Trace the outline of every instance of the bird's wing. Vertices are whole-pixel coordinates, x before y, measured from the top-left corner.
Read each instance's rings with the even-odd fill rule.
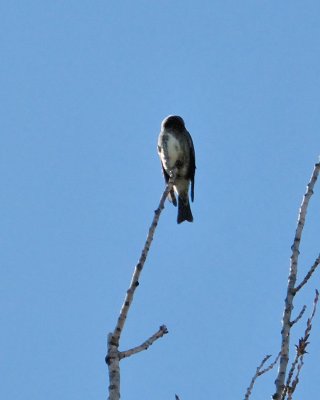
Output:
[[[190,159],[188,175],[191,182],[191,200],[194,201],[194,189],[195,171],[196,167],[195,162],[195,152],[193,142],[190,134],[187,130],[187,133],[190,151]]]

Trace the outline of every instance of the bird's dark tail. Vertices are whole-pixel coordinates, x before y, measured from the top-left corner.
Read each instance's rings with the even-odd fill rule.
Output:
[[[184,198],[181,198],[179,195],[178,200],[178,210],[177,223],[179,224],[183,222],[183,221],[187,221],[191,222],[193,221],[193,217],[190,206],[188,197]]]

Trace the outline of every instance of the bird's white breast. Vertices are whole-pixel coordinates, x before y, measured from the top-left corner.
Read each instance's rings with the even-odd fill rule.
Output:
[[[173,135],[169,134],[168,134],[166,138],[165,144],[166,144],[162,149],[162,157],[161,157],[164,164],[165,169],[169,169],[170,170],[175,166],[176,162],[180,157],[181,159],[181,154],[182,150],[179,141]]]

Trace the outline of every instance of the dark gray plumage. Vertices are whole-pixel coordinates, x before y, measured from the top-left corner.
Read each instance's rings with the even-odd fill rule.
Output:
[[[171,171],[176,167],[177,173],[174,185],[174,189],[169,194],[169,199],[176,207],[177,203],[174,192],[178,194],[178,211],[177,222],[180,223],[186,220],[192,222],[193,218],[190,206],[188,193],[191,182],[191,200],[194,201],[194,194],[195,160],[195,153],[192,139],[189,133],[186,129],[183,119],[179,116],[168,116],[162,121],[160,134],[158,140],[158,152],[162,165],[165,181],[168,182]]]

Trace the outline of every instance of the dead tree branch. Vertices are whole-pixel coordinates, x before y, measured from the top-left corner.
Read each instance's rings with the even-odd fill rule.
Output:
[[[128,350],[119,352],[119,356],[120,360],[124,358],[130,357],[132,355],[136,354],[140,352],[148,349],[154,342],[168,333],[168,331],[165,325],[162,325],[157,332],[145,341],[140,345]]]
[[[301,319],[303,315],[306,310],[306,305],[304,305],[298,316],[290,323],[291,327],[295,324]]]
[[[266,355],[258,367],[257,367],[255,375],[253,376],[249,386],[247,389],[244,399],[244,400],[248,400],[249,399],[256,380],[257,380],[257,378],[270,370],[275,366],[279,359],[280,355],[280,353],[279,353],[275,360],[266,368],[262,370],[262,368],[266,362],[271,356],[272,355]]]
[[[286,385],[282,395],[282,400],[284,400],[288,393],[288,399],[292,398],[292,395],[299,381],[299,376],[301,369],[303,365],[303,360],[304,356],[307,352],[306,349],[309,343],[308,340],[311,332],[312,326],[312,321],[315,315],[318,301],[319,299],[319,293],[317,289],[314,300],[313,309],[312,313],[310,317],[307,321],[307,326],[305,332],[304,337],[300,338],[298,345],[296,345],[296,355],[288,374]],[[291,380],[296,370],[295,379]],[[290,387],[291,382],[292,381],[292,384]]]
[[[295,288],[295,292],[297,293],[307,282],[315,271],[318,266],[320,262],[320,254],[316,259],[314,263],[308,272],[305,277],[299,285]]]
[[[137,353],[142,350],[148,348],[156,340],[168,332],[165,326],[164,326],[154,335],[141,345],[125,352],[120,352],[119,347],[120,339],[130,307],[132,303],[135,291],[139,284],[139,279],[147,257],[161,213],[164,208],[164,204],[169,192],[172,190],[176,174],[175,169],[171,174],[169,181],[162,195],[158,208],[155,210],[153,220],[148,233],[147,238],[140,257],[134,270],[130,285],[127,291],[114,331],[108,335],[108,349],[106,358],[106,362],[108,366],[109,374],[109,400],[120,400],[120,368],[119,364],[121,359],[130,355]]]
[[[287,289],[287,293],[285,301],[285,306],[282,323],[281,339],[281,353],[278,374],[275,383],[276,387],[276,391],[273,396],[273,400],[278,400],[282,398],[282,394],[285,388],[285,380],[289,357],[290,332],[291,326],[291,316],[293,308],[293,300],[297,290],[295,286],[297,278],[297,272],[300,244],[308,207],[310,199],[313,193],[313,189],[318,177],[320,169],[320,162],[315,165],[309,184],[308,182],[306,193],[303,198],[299,213],[298,222],[292,247],[292,254],[290,260],[290,269]]]

